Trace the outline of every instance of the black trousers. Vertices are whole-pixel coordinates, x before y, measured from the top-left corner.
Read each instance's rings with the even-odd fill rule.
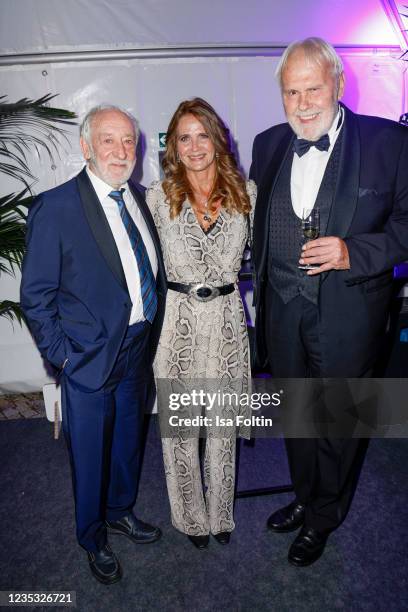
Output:
[[[323,533],[329,533],[338,527],[346,516],[351,503],[369,440],[319,437],[321,438],[289,438],[285,440],[291,476],[297,499],[306,505],[306,513],[305,524]],[[336,347],[328,347],[320,324],[318,307],[301,295],[285,304],[269,284],[266,293],[266,336],[269,361],[273,377],[279,378],[336,377]],[[361,372],[357,364],[350,363],[349,371],[344,374],[344,366],[340,368],[343,376],[351,377],[370,376],[372,371]],[[344,364],[344,354],[340,357]]]

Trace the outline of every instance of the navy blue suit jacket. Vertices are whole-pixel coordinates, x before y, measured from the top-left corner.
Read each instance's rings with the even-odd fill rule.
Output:
[[[91,390],[102,387],[111,372],[128,327],[132,305],[117,247],[102,207],[84,168],[79,175],[60,186],[45,192],[37,197],[30,208],[27,225],[27,250],[24,261],[21,289],[21,303],[31,331],[43,357],[60,369],[67,359],[63,372],[75,382]],[[130,184],[130,188],[151,233],[158,259],[157,289],[158,293],[158,308],[150,338],[150,357],[146,367],[150,366],[156,350],[164,314],[166,287],[166,280],[159,239],[151,216],[140,190]]]
[[[322,274],[319,295],[319,311],[325,351],[336,351],[340,357],[337,376],[350,376],[347,364],[354,363],[356,372],[366,370],[377,356],[381,337],[385,327],[392,290],[393,266],[408,259],[408,129],[385,119],[354,114],[345,107],[344,130],[338,179],[333,199],[326,235],[340,237],[347,243],[352,269],[341,271],[335,270]],[[253,147],[253,157],[250,175],[259,188],[254,221],[253,252],[252,256],[255,270],[256,336],[258,362],[266,364],[266,349],[264,327],[266,305],[264,298],[268,272],[269,209],[274,205],[273,194],[277,179],[287,155],[291,155],[295,135],[288,124],[279,124],[256,136]]]

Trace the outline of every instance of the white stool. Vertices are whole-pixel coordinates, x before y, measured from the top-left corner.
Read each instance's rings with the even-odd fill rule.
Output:
[[[60,423],[62,422],[61,405],[61,387],[56,385],[54,382],[49,384],[45,384],[42,389],[46,413],[47,420],[54,423],[54,439],[59,439]]]

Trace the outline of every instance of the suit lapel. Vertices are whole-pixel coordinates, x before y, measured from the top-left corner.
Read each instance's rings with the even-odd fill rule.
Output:
[[[260,271],[265,269],[268,250],[269,222],[270,210],[274,189],[287,155],[292,152],[292,146],[294,138],[294,134],[288,125],[288,130],[280,141],[274,152],[260,183],[258,187],[258,196],[255,210],[254,229],[253,243],[254,251],[254,258],[258,263],[257,267]]]
[[[127,284],[116,243],[102,207],[91,183],[84,169],[77,177],[77,183],[84,211],[94,238],[107,264],[123,288],[127,291]]]
[[[342,238],[346,236],[352,221],[356,208],[359,190],[361,151],[360,138],[356,116],[350,110],[343,106],[345,112],[343,141],[340,156],[340,162],[334,198],[328,222],[326,235],[331,236],[336,236]]]

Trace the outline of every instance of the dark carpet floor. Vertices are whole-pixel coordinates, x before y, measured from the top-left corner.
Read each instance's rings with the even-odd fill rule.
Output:
[[[312,567],[299,569],[287,564],[287,550],[295,534],[276,535],[266,532],[265,521],[271,511],[291,499],[291,494],[237,500],[235,510],[236,528],[229,546],[221,547],[213,538],[207,550],[197,551],[185,536],[175,531],[170,522],[159,438],[154,423],[150,425],[136,513],[142,518],[160,526],[163,531],[163,539],[151,545],[136,546],[124,537],[110,538],[125,571],[122,581],[110,587],[98,584],[91,576],[84,551],[76,545],[74,530],[73,504],[68,458],[63,438],[53,441],[51,424],[43,419],[0,422],[0,590],[76,591],[77,610],[88,612],[142,611],[147,612],[268,611],[315,612],[338,611],[378,611],[397,612],[408,609],[408,440],[373,440],[370,445],[354,501],[347,520],[330,538],[324,556]],[[285,455],[281,440],[257,440],[254,447],[241,445],[239,489],[287,483],[288,477]]]

